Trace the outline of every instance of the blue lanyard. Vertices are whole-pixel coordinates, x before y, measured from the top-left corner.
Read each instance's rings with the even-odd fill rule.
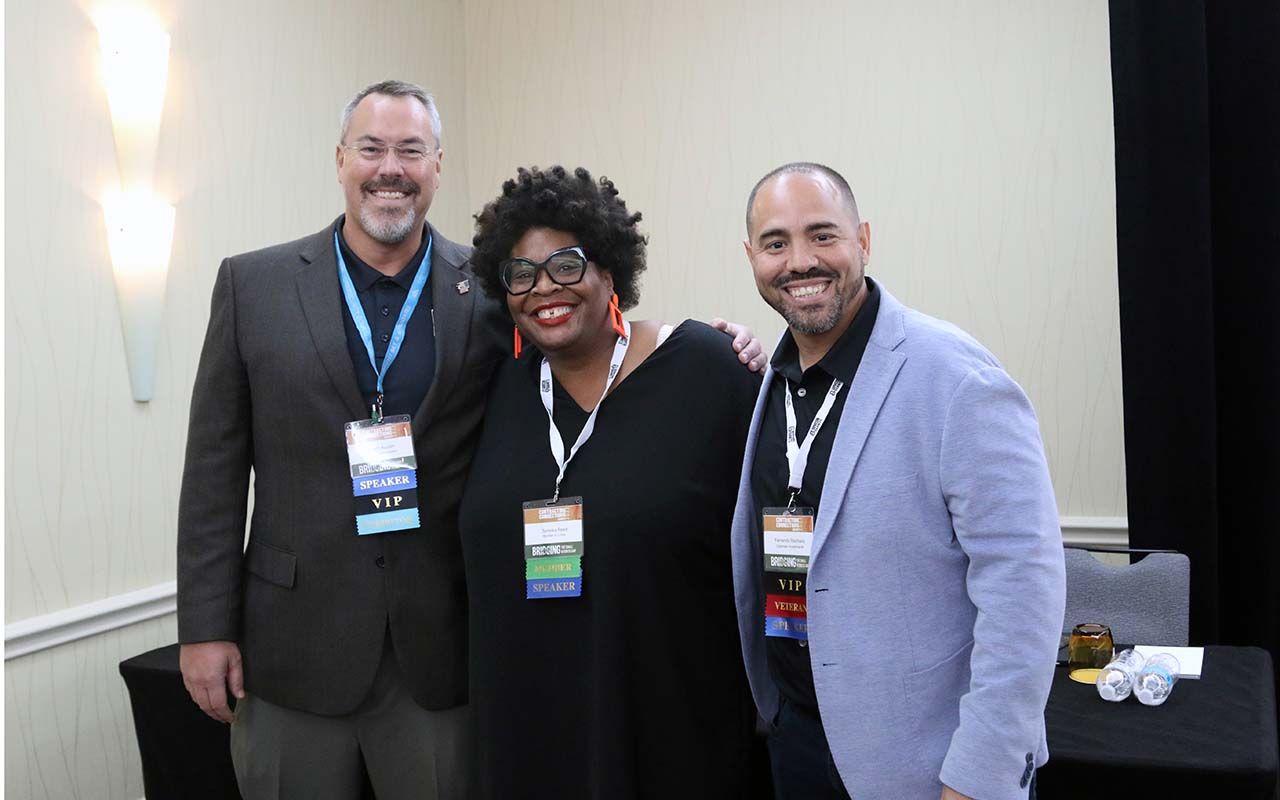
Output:
[[[348,273],[338,240],[338,235],[335,230],[334,240],[337,257],[339,278],[345,301],[355,326],[359,333],[377,378],[377,394],[375,402],[371,409],[371,417],[375,423],[382,421],[383,387],[384,379],[399,352],[405,336],[408,322],[414,311],[426,284],[430,271],[433,240],[429,239],[425,254],[394,327],[380,371],[377,366],[372,340],[372,332],[354,286]]]

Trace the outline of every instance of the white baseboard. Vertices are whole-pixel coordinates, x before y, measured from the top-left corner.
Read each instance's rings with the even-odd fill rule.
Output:
[[[9,660],[148,620],[174,613],[176,609],[176,580],[132,592],[116,595],[86,604],[16,622],[5,626],[4,660]]]
[[[17,622],[5,627],[4,657],[5,661],[176,612],[176,581],[165,583]],[[1093,546],[1128,546],[1128,525],[1126,517],[1061,517],[1063,543]]]
[[[1064,544],[1088,546],[1111,546],[1128,547],[1128,521],[1126,517],[1062,517],[1060,521]]]

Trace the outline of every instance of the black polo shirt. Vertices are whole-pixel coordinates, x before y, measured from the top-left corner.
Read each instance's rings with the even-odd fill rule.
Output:
[[[786,455],[786,422],[785,401],[786,385],[790,382],[798,432],[807,432],[835,378],[845,383],[812,445],[800,492],[796,498],[796,507],[809,507],[821,516],[820,501],[833,442],[852,383],[873,329],[880,301],[879,286],[867,278],[868,295],[847,329],[820,361],[801,373],[798,349],[789,330],[770,359],[773,376],[760,429],[751,476],[751,487],[755,505],[755,536],[762,538],[762,512],[765,507],[786,506],[789,498],[789,467]],[[781,637],[766,637],[766,650],[770,672],[784,698],[816,714],[818,707],[807,643]],[[764,573],[766,593],[778,578],[797,578],[796,574]]]
[[[419,249],[398,274],[389,278],[368,265],[351,250],[341,234],[345,217],[338,220],[336,228],[343,259],[371,330],[375,358],[380,370],[396,322],[426,253],[428,236],[425,231]],[[434,375],[435,353],[432,293],[429,280],[407,325],[404,341],[397,356],[384,380],[384,415],[415,414],[430,388]],[[374,403],[377,393],[377,377],[344,298],[340,295],[347,345],[355,370],[357,384],[367,409]]]

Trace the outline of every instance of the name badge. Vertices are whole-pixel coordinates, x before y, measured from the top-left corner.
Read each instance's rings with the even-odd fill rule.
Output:
[[[524,545],[526,598],[532,600],[581,596],[582,591],[583,517],[582,497],[566,497],[554,501],[546,499],[522,503]]]
[[[815,514],[813,508],[799,508],[771,507],[763,509],[764,567],[766,584],[765,601],[765,636],[808,641],[807,608],[805,585],[811,555]]]
[[[368,419],[349,422],[344,425],[350,473],[353,489],[356,529],[359,536],[420,528],[416,473],[416,463],[411,426],[411,418],[407,415],[387,417],[376,423]]]

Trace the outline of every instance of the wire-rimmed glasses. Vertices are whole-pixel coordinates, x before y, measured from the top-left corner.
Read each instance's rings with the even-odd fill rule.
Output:
[[[427,145],[423,144],[390,145],[378,142],[366,141],[356,145],[341,145],[342,149],[355,151],[357,155],[365,161],[373,163],[381,162],[389,151],[394,151],[399,161],[411,163],[421,163],[436,151]]]

